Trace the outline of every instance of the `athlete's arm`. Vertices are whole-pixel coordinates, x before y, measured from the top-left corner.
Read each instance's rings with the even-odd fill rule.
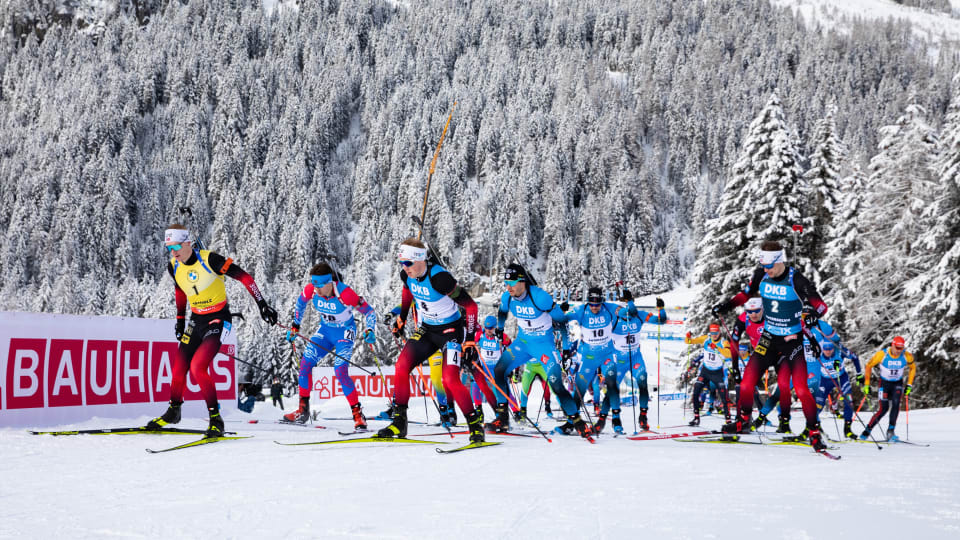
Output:
[[[259,306],[266,303],[254,279],[245,271],[237,265],[233,263],[232,259],[226,258],[219,254],[211,251],[207,258],[212,270],[219,275],[225,275],[241,282],[255,300]]]
[[[913,357],[912,353],[904,351],[904,355],[906,359],[909,372],[908,377],[907,384],[912,386],[916,371],[916,364]]]
[[[875,353],[867,363],[864,370],[865,379],[864,382],[866,386],[870,386],[870,380],[872,369],[883,361],[885,354],[883,350],[880,350]]]
[[[794,276],[794,288],[802,301],[815,309],[818,319],[826,314],[828,307],[813,284],[804,276],[799,271],[795,271]]]
[[[376,314],[373,308],[349,286],[338,284],[334,285],[338,287],[342,286],[343,288],[339,293],[339,299],[345,305],[355,308],[365,319],[366,329],[375,330],[376,320]]]
[[[744,289],[729,300],[721,304],[721,311],[725,312],[735,307],[745,304],[751,295],[758,290],[761,282],[765,275],[764,269],[759,266],[754,272],[749,283]]]
[[[185,319],[186,309],[188,303],[186,295],[174,278],[176,313],[176,319],[180,320]],[[168,263],[167,269],[172,278],[175,275],[174,268],[172,263]]]
[[[294,315],[294,323],[298,326],[300,325],[307,305],[309,301],[314,295],[314,286],[312,283],[308,283],[298,297]]]

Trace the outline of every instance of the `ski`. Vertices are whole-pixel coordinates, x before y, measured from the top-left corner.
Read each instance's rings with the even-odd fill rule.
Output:
[[[157,450],[150,449],[146,449],[147,452],[153,454],[166,452],[188,448],[222,441],[252,438],[252,436],[226,436],[222,437],[205,437],[201,439],[169,448]]]
[[[351,432],[346,432],[338,431],[338,434],[342,436],[347,436],[361,434],[370,433],[370,430],[366,429],[362,429],[364,430],[355,430]]]
[[[635,440],[637,441],[648,440],[671,439],[676,438],[693,437],[705,435],[709,435],[711,431],[691,431],[693,432],[671,433],[659,433],[646,435],[632,436],[625,437],[629,440]]]
[[[829,452],[825,450],[819,451],[815,451],[815,453],[822,455],[832,460],[840,460],[842,456],[836,455]]]
[[[488,431],[490,430],[484,432],[488,435],[520,437],[537,438],[542,438],[538,433],[537,435],[526,433],[506,432]],[[425,437],[430,436],[453,435],[461,435],[470,434],[466,429],[461,431],[442,432],[422,434],[416,434],[408,435],[411,437]]]
[[[764,443],[757,441],[752,441],[735,439],[712,437],[714,438],[701,437],[696,438],[677,438],[673,440],[676,442],[689,442],[708,443],[731,444],[763,445]]]
[[[410,443],[433,444],[447,444],[446,442],[432,441],[403,438],[379,437],[363,437],[361,438],[345,439],[325,441],[319,441],[296,443],[286,443],[274,441],[277,445],[290,446],[322,445],[333,444],[360,443]]]
[[[337,417],[322,417],[321,419],[325,420],[338,421],[354,421],[353,417],[348,418],[344,417],[343,418]],[[367,418],[368,421],[374,420],[377,421],[392,421],[392,418],[384,418],[379,416]],[[407,424],[412,424],[427,425],[427,423],[421,421],[407,420]],[[439,424],[437,424],[430,424],[435,426]]]
[[[484,447],[498,445],[503,443],[499,442],[481,442],[479,443],[471,443],[467,445],[459,447],[446,450],[439,448],[435,448],[436,451],[441,454],[448,454],[471,449]]]
[[[904,444],[913,446],[924,447],[928,447],[931,445],[927,443],[920,443],[909,441],[903,440],[899,440],[894,442],[886,441],[881,441],[890,444]]]
[[[304,424],[282,420],[276,420],[278,421],[266,422],[269,423],[276,423],[275,424],[291,426],[306,428],[327,429],[325,426],[314,424]],[[259,421],[250,421],[250,423],[259,423]]]
[[[125,428],[112,428],[92,429],[65,431],[27,431],[31,434],[36,435],[51,435],[55,436],[72,435],[107,435],[112,434],[117,435],[140,434],[165,435],[166,434],[203,434],[207,431],[203,429],[163,428],[156,430],[152,430],[145,427],[127,427]],[[235,432],[225,432],[225,434],[235,434]]]

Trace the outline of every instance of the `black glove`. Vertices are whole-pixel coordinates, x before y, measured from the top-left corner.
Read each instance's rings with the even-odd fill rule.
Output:
[[[469,366],[471,366],[479,359],[477,350],[475,346],[471,346],[466,348],[465,349],[463,354],[464,362]]]
[[[656,307],[660,309],[664,308],[665,307],[665,303],[663,299],[657,296],[656,301]]]
[[[712,307],[711,312],[715,317],[719,317],[721,314],[727,310],[727,303],[723,302]]]
[[[565,370],[569,370],[571,368],[572,360],[576,354],[571,350],[567,349],[562,351],[561,357],[561,361],[562,365]]]
[[[565,301],[560,304],[560,306],[561,310],[565,312],[569,310],[570,309],[570,305],[569,302]]]
[[[734,382],[734,385],[739,385],[742,380],[741,375],[741,373],[739,369],[733,369],[731,373],[733,382]]]
[[[621,294],[621,298],[623,302],[628,302],[634,299],[634,298],[631,291],[627,289],[623,289]]]
[[[863,386],[865,382],[865,378],[863,374],[861,373],[856,376],[856,381],[858,385],[862,387]]]
[[[276,311],[265,302],[263,302],[258,305],[261,317],[265,322],[271,325],[276,325],[278,320],[278,315]]]
[[[802,317],[806,324],[807,328],[812,328],[816,326],[819,318],[819,314],[817,313],[815,309],[809,306],[805,306],[802,310]]]
[[[175,325],[175,335],[178,341],[182,338],[185,328],[185,318],[177,318]]]
[[[834,360],[834,370],[840,373],[842,365],[842,361],[839,357]]]
[[[500,341],[502,342],[503,338],[503,334],[504,330],[498,327],[495,331],[496,338]]]
[[[398,339],[403,337],[403,328],[405,324],[403,320],[398,317],[393,322],[391,329],[391,331],[395,337],[399,338]]]

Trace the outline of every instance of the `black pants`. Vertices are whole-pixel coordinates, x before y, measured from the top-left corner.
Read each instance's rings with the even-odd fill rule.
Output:
[[[903,391],[903,380],[898,381],[883,381],[880,386],[879,394],[879,407],[876,413],[872,416],[867,425],[868,430],[872,430],[889,409],[890,415],[888,429],[894,429],[899,412],[900,403]]]

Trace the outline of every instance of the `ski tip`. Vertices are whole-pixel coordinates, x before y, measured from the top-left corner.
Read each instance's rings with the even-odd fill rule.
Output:
[[[255,424],[259,423],[259,420],[255,419],[251,420],[248,420],[247,423],[251,424]]]

